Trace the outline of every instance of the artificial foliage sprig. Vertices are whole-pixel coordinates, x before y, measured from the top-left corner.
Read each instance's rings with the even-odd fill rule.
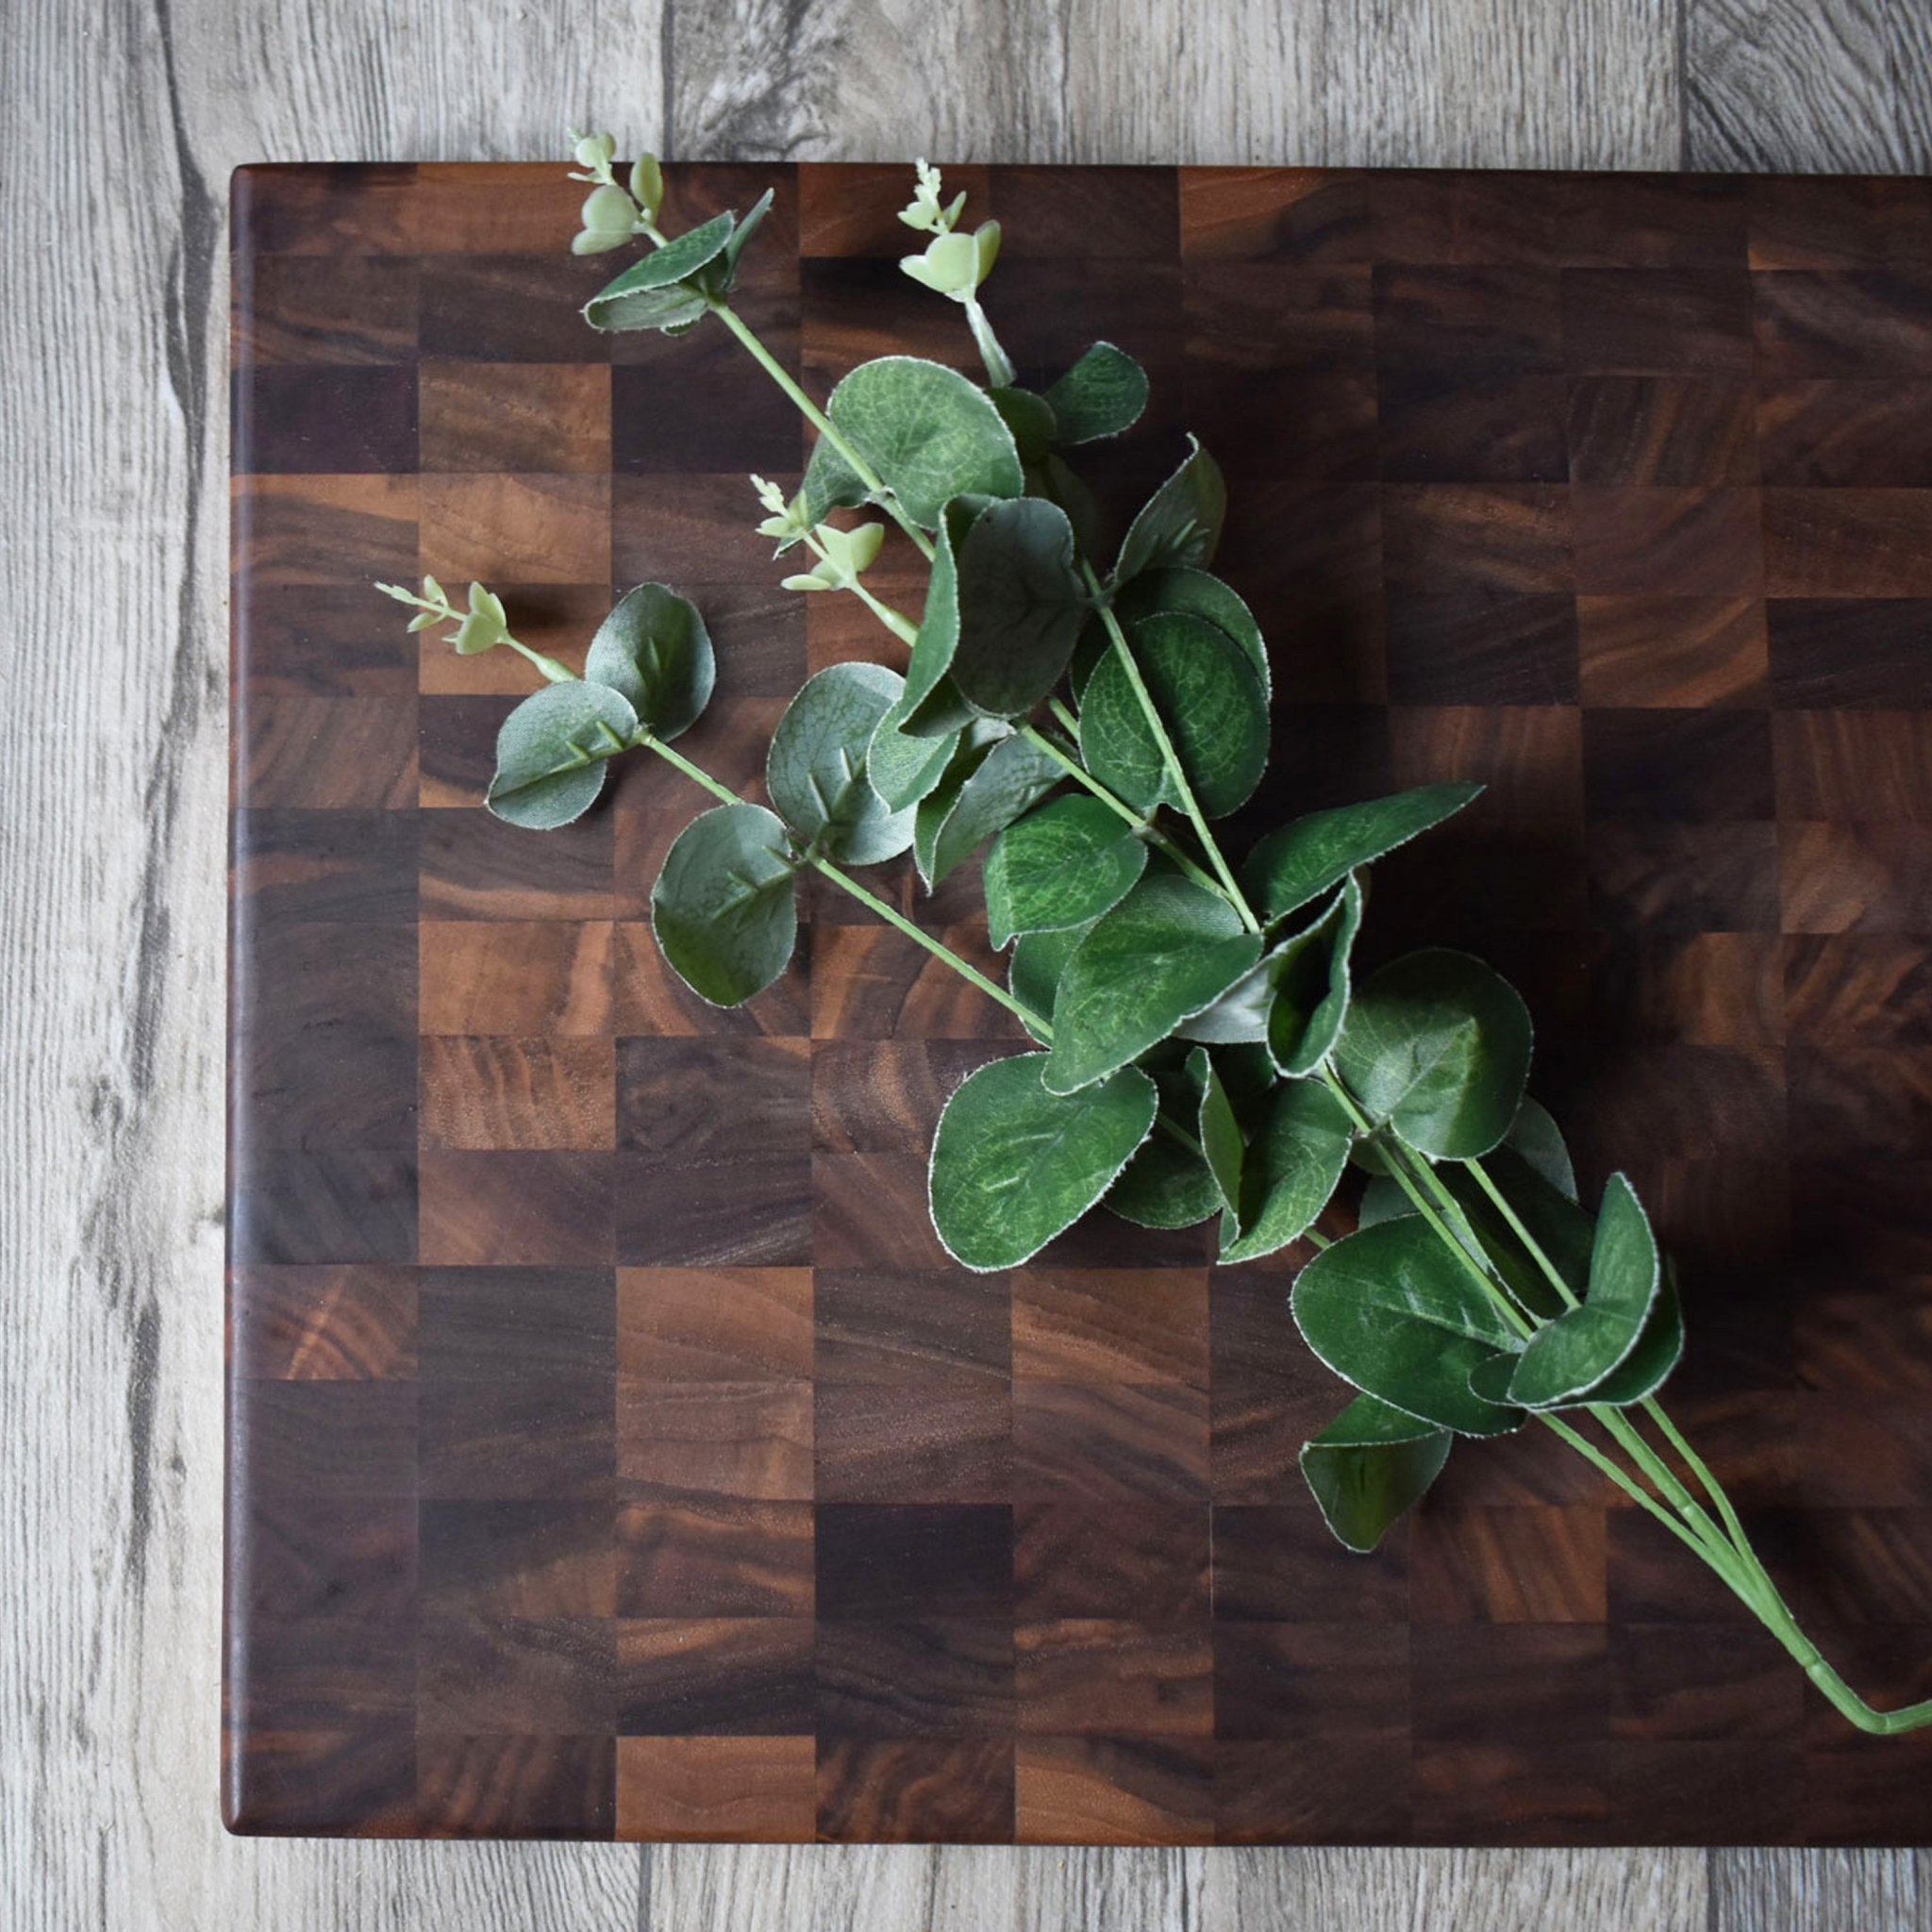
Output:
[[[939,1240],[968,1269],[1017,1267],[1095,1208],[1154,1229],[1214,1224],[1221,1264],[1245,1264],[1305,1241],[1316,1251],[1292,1282],[1291,1319],[1350,1398],[1302,1453],[1303,1474],[1337,1539],[1368,1552],[1441,1475],[1453,1445],[1539,1427],[1583,1457],[1725,1583],[1852,1724],[1882,1735],[1932,1724],[1932,1701],[1880,1713],[1849,1688],[1799,1628],[1718,1479],[1657,1400],[1685,1346],[1677,1284],[1635,1191],[1621,1174],[1587,1207],[1557,1124],[1528,1094],[1532,1023],[1515,990],[1472,956],[1428,947],[1359,976],[1352,962],[1374,863],[1471,805],[1479,787],[1443,783],[1294,819],[1231,858],[1215,827],[1253,794],[1267,766],[1272,680],[1266,641],[1242,598],[1210,570],[1227,503],[1213,458],[1191,440],[1174,472],[1112,541],[1072,460],[1139,420],[1148,381],[1125,351],[1099,342],[1045,387],[1024,388],[977,296],[998,249],[997,224],[961,233],[964,202],[923,161],[901,222],[932,239],[905,270],[964,308],[989,383],[909,356],[879,357],[814,402],[731,306],[738,258],[772,198],[673,237],[661,232],[662,172],[646,156],[618,183],[612,137],[574,137],[587,199],[579,253],[643,239],[649,250],[585,308],[592,327],[678,334],[715,320],[818,432],[796,496],[756,477],[759,534],[812,558],[785,587],[858,597],[905,661],[838,664],[808,679],[773,732],[763,804],[744,800],[674,744],[709,701],[717,658],[697,608],[662,584],[629,591],[592,640],[582,677],[517,642],[500,601],[477,584],[459,611],[438,585],[382,587],[466,653],[509,644],[550,680],[504,721],[489,807],[537,829],[568,823],[594,802],[610,758],[643,749],[714,799],[673,842],[652,893],[653,926],[666,959],[699,997],[724,1007],[753,999],[783,973],[796,943],[799,880],[822,875],[1015,1015],[1035,1045],[973,1073],[948,1099],[931,1147],[928,1203]],[[982,855],[989,942],[1008,959],[1003,986],[854,875],[909,853],[927,889]],[[884,603],[864,581],[887,526],[844,515],[869,508],[897,525],[931,569],[917,619]],[[1316,1223],[1354,1192],[1354,1232],[1331,1240]]]

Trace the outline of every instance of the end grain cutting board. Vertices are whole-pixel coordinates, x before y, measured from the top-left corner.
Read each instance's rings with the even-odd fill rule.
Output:
[[[798,967],[744,1013],[713,1013],[675,984],[648,939],[648,887],[696,795],[635,761],[591,818],[546,837],[498,824],[477,804],[520,663],[421,650],[370,578],[488,579],[532,643],[576,655],[617,588],[657,576],[699,600],[720,646],[719,696],[690,746],[749,792],[774,720],[809,666],[894,651],[858,609],[779,591],[743,475],[797,475],[800,425],[723,336],[598,338],[575,312],[614,266],[564,254],[579,192],[552,166],[250,169],[236,181],[232,1158],[225,1811],[249,1832],[1156,1841],[1924,1841],[1932,1825],[1932,1740],[1856,1737],[1672,1541],[1542,1439],[1460,1455],[1425,1507],[1370,1560],[1331,1544],[1296,1474],[1296,1449],[1338,1404],[1285,1315],[1295,1257],[1218,1272],[1200,1234],[1155,1238],[1097,1215],[1025,1270],[986,1279],[948,1267],[924,1215],[925,1139],[950,1085],[1011,1041],[1010,1023],[890,931],[817,899]],[[1191,427],[1225,466],[1234,502],[1222,564],[1271,637],[1279,698],[1274,774],[1245,824],[1452,774],[1488,781],[1481,806],[1378,870],[1369,958],[1426,939],[1479,949],[1524,988],[1541,1026],[1536,1091],[1570,1127],[1589,1186],[1627,1167],[1680,1262],[1693,1343],[1674,1406],[1716,1456],[1813,1634],[1874,1698],[1932,1690],[1932,183],[998,168],[948,174],[1007,229],[991,303],[1028,381],[1107,336],[1148,365],[1155,408],[1110,461],[1116,503],[1151,485]],[[890,346],[963,359],[957,314],[898,275],[903,169],[675,168],[676,223],[778,189],[745,290],[751,318],[814,391]],[[970,880],[917,909],[981,956]]]

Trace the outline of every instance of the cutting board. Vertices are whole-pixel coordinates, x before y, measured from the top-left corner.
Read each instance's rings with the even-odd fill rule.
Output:
[[[953,1084],[1016,1041],[1008,1019],[850,904],[815,894],[795,969],[742,1012],[709,1010],[674,982],[648,937],[647,892],[670,839],[702,800],[671,771],[636,759],[585,821],[539,837],[481,810],[494,729],[527,673],[408,637],[371,578],[491,582],[528,642],[576,659],[616,588],[663,578],[701,604],[720,649],[718,698],[686,748],[750,796],[782,705],[810,668],[897,649],[849,600],[781,592],[744,473],[796,478],[800,424],[724,336],[598,338],[575,311],[615,267],[565,253],[580,192],[553,166],[245,169],[234,182],[234,666],[225,1816],[243,1832],[675,1839],[1479,1843],[1925,1841],[1932,1830],[1932,1740],[1857,1737],[1676,1544],[1542,1434],[1459,1449],[1428,1504],[1369,1559],[1329,1541],[1295,1462],[1341,1398],[1296,1341],[1284,1300],[1301,1252],[1223,1272],[1201,1232],[1155,1237],[1099,1214],[1008,1275],[949,1267],[924,1212],[926,1139]],[[1130,506],[1198,430],[1228,474],[1233,507],[1220,564],[1270,636],[1278,696],[1273,774],[1232,842],[1291,813],[1454,775],[1487,782],[1478,807],[1375,870],[1367,960],[1425,940],[1479,950],[1524,989],[1541,1028],[1533,1089],[1567,1123],[1588,1188],[1626,1169],[1679,1263],[1692,1341],[1672,1405],[1732,1485],[1787,1592],[1830,1657],[1879,1702],[1932,1692],[1932,183],[992,167],[948,175],[1007,235],[990,302],[1027,382],[1108,337],[1154,377],[1147,424],[1101,456],[1110,503]],[[965,361],[958,314],[899,275],[904,168],[675,168],[673,225],[777,190],[745,281],[744,312],[811,391],[892,347]],[[991,970],[970,877],[926,900],[893,868],[880,888]],[[881,590],[917,608],[908,553],[888,548]]]

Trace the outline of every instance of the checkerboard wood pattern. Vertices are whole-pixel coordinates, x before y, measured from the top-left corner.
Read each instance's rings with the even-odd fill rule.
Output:
[[[695,794],[641,758],[577,826],[537,837],[480,810],[494,729],[525,669],[408,641],[370,578],[489,579],[529,641],[575,660],[614,590],[656,576],[697,599],[720,645],[719,696],[688,748],[751,795],[770,726],[808,668],[896,650],[850,602],[778,591],[743,473],[796,478],[800,425],[723,335],[601,339],[575,313],[614,265],[563,254],[578,193],[554,168],[406,166],[244,170],[235,183],[233,1048],[225,1809],[237,1829],[285,1833],[1273,1842],[1924,1841],[1932,1817],[1932,1740],[1855,1737],[1675,1545],[1540,1434],[1459,1452],[1429,1504],[1371,1560],[1331,1544],[1295,1472],[1297,1446],[1341,1405],[1284,1310],[1296,1256],[1219,1272],[1203,1235],[1154,1236],[1098,1215],[1009,1276],[949,1268],[924,1216],[924,1144],[945,1092],[1014,1039],[1010,1022],[892,933],[817,891],[796,968],[745,1011],[712,1012],[675,983],[648,937],[648,888]],[[1479,949],[1522,986],[1541,1022],[1536,1090],[1567,1123],[1591,1186],[1626,1167],[1679,1260],[1694,1343],[1674,1406],[1714,1455],[1824,1647],[1878,1698],[1932,1691],[1932,183],[997,168],[948,175],[1007,225],[993,308],[1027,380],[1109,336],[1154,376],[1150,422],[1105,458],[1108,501],[1131,504],[1198,429],[1228,472],[1235,506],[1221,563],[1272,639],[1279,696],[1274,773],[1241,825],[1451,774],[1489,782],[1478,808],[1376,870],[1370,956],[1425,939]],[[810,389],[889,347],[962,358],[957,315],[897,274],[902,169],[675,168],[675,223],[778,189],[742,307]],[[971,879],[924,902],[896,868],[883,889],[987,966]],[[881,587],[913,604],[909,554],[888,548]]]

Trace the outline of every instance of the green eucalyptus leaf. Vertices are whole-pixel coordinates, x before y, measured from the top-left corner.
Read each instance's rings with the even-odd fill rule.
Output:
[[[1024,497],[990,505],[969,528],[958,553],[958,634],[949,671],[954,684],[969,704],[989,716],[1014,718],[1030,711],[1061,680],[1087,613],[1084,591],[1074,568],[1074,535],[1063,511],[1040,498]]]
[[[1509,1400],[1526,1407],[1544,1408],[1581,1399],[1606,1380],[1635,1350],[1661,1289],[1661,1262],[1648,1218],[1626,1178],[1619,1174],[1607,1183],[1599,1213],[1591,1261],[1588,1293],[1581,1307],[1567,1310],[1539,1329],[1525,1346],[1509,1384]]]
[[[586,660],[585,678],[619,691],[631,705],[642,725],[662,741],[675,739],[698,719],[711,696],[715,675],[714,649],[696,607],[659,583],[636,586],[619,601],[593,636]]]
[[[608,759],[629,747],[639,723],[626,698],[602,685],[575,682],[547,685],[522,702],[505,720],[496,741],[496,767],[485,802],[495,816],[528,829],[553,829],[571,823],[590,808],[602,789]]]
[[[1225,900],[1163,870],[1145,876],[1089,934],[1068,962],[1053,1017],[1056,1041],[1043,1076],[1052,1091],[1071,1092],[1105,1076],[1168,1037],[1182,1021],[1214,1002],[1256,963],[1261,942],[1245,930]]]
[[[1270,921],[1286,915],[1332,889],[1350,872],[1372,862],[1458,811],[1480,793],[1480,785],[1447,783],[1421,788],[1385,798],[1307,815],[1260,840],[1242,866],[1240,877],[1249,896]]]
[[[1518,1113],[1533,1045],[1530,1018],[1520,995],[1487,965],[1466,954],[1444,949],[1427,949],[1400,958],[1375,974],[1355,993],[1334,1058],[1338,1071],[1373,1121],[1387,1122],[1409,1146],[1437,1158],[1469,1159],[1486,1154],[1501,1141]]]
[[[1249,607],[1231,587],[1204,570],[1177,566],[1145,571],[1123,587],[1114,600],[1115,612],[1124,625],[1161,612],[1180,612],[1212,623],[1242,648],[1266,697],[1272,693],[1272,671],[1264,640]]]
[[[797,928],[793,864],[782,822],[764,808],[743,803],[712,808],[692,821],[674,842],[652,893],[652,923],[658,945],[675,971],[703,999],[721,1008],[741,1005],[782,974],[794,949]]]
[[[738,264],[746,245],[772,208],[775,192],[768,188],[741,220],[737,221],[724,248],[705,271],[706,285],[715,296],[722,297],[729,292],[735,280]]]
[[[1111,581],[1119,587],[1147,569],[1174,566],[1204,567],[1212,560],[1225,515],[1226,489],[1217,464],[1191,435],[1189,455],[1135,516],[1123,542]]]
[[[1453,1441],[1451,1432],[1430,1426],[1371,1396],[1359,1395],[1323,1433],[1304,1445],[1300,1457],[1301,1470],[1329,1529],[1345,1547],[1363,1555],[1374,1550],[1395,1521],[1425,1494],[1446,1463]]]
[[[1072,795],[1049,801],[1008,826],[993,842],[983,872],[990,941],[1001,950],[1017,935],[1089,924],[1113,908],[1138,881],[1147,862],[1147,848],[1113,811],[1091,795]]]
[[[1681,1307],[1673,1270],[1668,1261],[1664,1263],[1658,1292],[1634,1348],[1622,1363],[1590,1391],[1588,1399],[1592,1406],[1624,1407],[1657,1394],[1676,1368],[1684,1353],[1685,1336]]]
[[[1521,1425],[1522,1410],[1487,1400],[1471,1391],[1468,1378],[1481,1361],[1512,1345],[1514,1335],[1490,1298],[1419,1217],[1390,1221],[1356,1233],[1319,1253],[1298,1274],[1291,1299],[1294,1320],[1312,1351],[1335,1373],[1357,1389],[1424,1421],[1471,1437],[1502,1434]]]
[[[903,853],[913,841],[913,811],[891,809],[867,778],[867,755],[875,730],[903,690],[901,677],[882,666],[847,661],[834,665],[808,679],[780,720],[769,747],[766,778],[771,802],[789,825],[834,860],[854,864],[878,863]]]
[[[1024,389],[1008,386],[991,388],[986,392],[1012,434],[1023,466],[1029,467],[1043,461],[1051,450],[1056,432],[1054,412],[1043,398]]]
[[[1195,1134],[1225,1210],[1231,1214],[1240,1212],[1245,1143],[1233,1105],[1205,1047],[1196,1046],[1188,1058],[1188,1073],[1201,1090]]]
[[[735,217],[726,211],[640,258],[589,301],[582,313],[592,327],[607,333],[662,328],[698,319],[707,311],[705,292],[683,285],[724,251],[735,228]]]
[[[1372,1174],[1363,1190],[1357,1208],[1357,1227],[1365,1228],[1415,1214],[1418,1210],[1392,1175],[1386,1174]]]
[[[1198,1146],[1195,1126],[1201,1108],[1200,1085],[1189,1063],[1171,1066],[1142,1065],[1155,1080],[1161,1099],[1156,1126],[1108,1192],[1105,1205],[1124,1219],[1141,1226],[1170,1231],[1197,1225],[1223,1208],[1222,1191]]]
[[[1032,1053],[998,1061],[973,1074],[954,1094],[941,1114],[932,1151],[929,1190],[933,1224],[947,1251],[969,1269],[984,1272],[1019,1266],[1087,1212],[1107,1191],[1153,1127],[1158,1097],[1155,1082],[1138,1068],[1128,1067],[1074,1095],[1051,1093],[1041,1081],[1046,1057]]]
[[[1353,946],[1362,918],[1363,897],[1357,877],[1349,874],[1339,897],[1315,923],[1276,950],[1284,957],[1268,1019],[1267,1039],[1271,1057],[1281,1074],[1297,1078],[1312,1074],[1333,1051],[1341,1035],[1351,997],[1350,965]]]
[[[1149,396],[1149,381],[1139,362],[1109,342],[1100,341],[1090,347],[1072,367],[1050,387],[1044,399],[1051,411],[1055,440],[1062,446],[1075,446],[1123,433],[1136,423],[1144,411]]]
[[[928,529],[936,528],[946,502],[964,493],[1009,499],[1021,495],[1024,482],[1013,436],[986,394],[959,373],[931,361],[893,355],[861,364],[838,383],[825,408],[832,425],[916,523]],[[804,481],[805,512],[815,525],[834,503],[847,500],[855,480],[848,465],[825,458],[824,473],[814,481],[817,453]],[[820,494],[831,485],[841,492],[821,505]]]
[[[1008,966],[1008,987],[1015,998],[1051,1024],[1060,982],[1069,959],[1091,928],[1091,923],[1071,928],[1040,931],[1022,935],[1015,943]],[[1028,1030],[1041,1037],[1029,1024]]]
[[[1504,1143],[1515,1152],[1538,1175],[1574,1204],[1579,1198],[1574,1164],[1559,1126],[1545,1108],[1532,1098],[1524,1096]]]
[[[1327,1206],[1345,1168],[1352,1129],[1345,1108],[1325,1087],[1310,1081],[1285,1081],[1270,1090],[1246,1150],[1239,1214],[1223,1218],[1221,1261],[1227,1265],[1261,1258],[1299,1239]]]
[[[984,842],[1009,824],[1062,779],[1064,774],[1060,765],[1024,738],[1003,735],[983,751],[974,747],[971,734],[940,785],[918,806],[913,852],[927,890],[934,889]]]
[[[1059,454],[1050,454],[1039,468],[1039,483],[1045,495],[1063,508],[1073,525],[1081,555],[1090,558],[1099,557],[1106,547],[1105,538],[1106,517],[1091,489]]]
[[[898,728],[893,721],[897,704],[877,725],[867,751],[867,777],[887,808],[895,811],[910,809],[938,787],[961,741],[958,729],[940,738],[915,737]]]
[[[1269,704],[1243,651],[1218,625],[1183,612],[1161,612],[1140,621],[1126,634],[1129,647],[1201,809],[1211,818],[1230,813],[1250,796],[1266,768],[1270,735]],[[1134,684],[1131,671],[1116,646],[1102,658],[1085,685],[1079,720],[1081,751],[1090,773],[1137,809],[1149,812],[1161,803],[1179,805],[1180,798]]]
[[[958,644],[961,622],[958,555],[974,521],[989,505],[985,498],[964,498],[946,505],[936,532],[937,542],[923,615],[910,653],[904,692],[887,721],[891,727],[915,737],[951,737],[976,715],[955,687],[949,672]]]

